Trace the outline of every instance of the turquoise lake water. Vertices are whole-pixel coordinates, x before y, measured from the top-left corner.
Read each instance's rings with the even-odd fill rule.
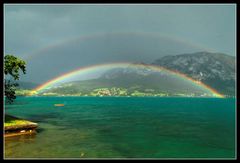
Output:
[[[6,106],[5,113],[11,115],[30,120],[38,123],[39,127],[36,135],[28,135],[9,138],[5,138],[5,158],[235,158],[235,99],[229,98],[224,99],[216,98],[178,98],[122,97],[18,97],[14,104]],[[64,103],[65,107],[54,107],[58,103]]]

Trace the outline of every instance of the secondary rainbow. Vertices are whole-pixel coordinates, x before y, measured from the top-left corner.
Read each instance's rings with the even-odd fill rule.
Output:
[[[109,68],[129,67],[150,68],[151,70],[158,71],[162,71],[175,75],[179,77],[187,80],[209,91],[216,97],[218,97],[223,98],[224,96],[214,89],[209,86],[205,84],[200,81],[195,80],[182,73],[159,66],[152,65],[140,64],[130,63],[123,62],[119,63],[114,63],[102,64],[94,65],[86,67],[81,67],[77,69],[70,72],[64,74],[48,81],[32,90],[32,94],[36,93],[50,87],[59,82],[67,79],[76,75],[80,75],[85,73],[85,74],[93,72],[97,70]]]
[[[59,41],[56,42],[49,45],[45,47],[43,47],[24,56],[24,59],[29,61],[30,60],[34,59],[35,56],[47,54],[46,51],[49,51],[47,50],[58,48],[64,45],[66,45],[75,42],[79,42],[79,44],[82,42],[89,40],[94,40],[100,38],[105,38],[103,37],[107,35],[110,36],[114,36],[116,37],[124,35],[134,35],[143,37],[162,38],[180,43],[182,43],[194,48],[203,49],[200,51],[216,51],[216,50],[211,48],[207,48],[203,47],[203,45],[195,43],[193,43],[189,41],[175,37],[166,35],[156,32],[149,32],[137,31],[127,32],[121,31],[123,32],[109,32],[97,33],[86,35],[82,35],[75,37],[73,37]]]

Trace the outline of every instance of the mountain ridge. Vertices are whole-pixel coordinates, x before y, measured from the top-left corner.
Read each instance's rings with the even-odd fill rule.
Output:
[[[235,95],[235,82],[236,78],[235,58],[234,56],[227,55],[223,53],[198,52],[195,53],[183,54],[171,56],[165,56],[152,62],[153,65],[162,66],[171,70],[175,70],[181,73],[185,74],[194,79],[202,82],[206,84],[215,89],[221,93],[228,95]]]

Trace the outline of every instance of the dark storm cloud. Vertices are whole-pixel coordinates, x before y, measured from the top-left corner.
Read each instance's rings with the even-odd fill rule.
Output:
[[[42,82],[52,78],[59,74],[72,70],[77,67],[105,62],[126,61],[138,61],[149,62],[163,55],[177,54],[208,49],[229,54],[230,55],[235,55],[235,5],[136,5],[138,6],[130,5],[5,5],[4,9],[5,15],[5,45],[5,53],[11,53],[17,56],[22,57],[28,61],[28,74],[24,77],[27,80]],[[74,41],[70,41],[53,48],[43,51],[45,53],[36,53],[41,49],[69,40],[73,38],[89,35],[94,35],[101,32],[103,36],[93,39],[89,39],[84,42]],[[135,34],[124,35],[121,37],[118,35],[104,36],[104,33],[145,33],[149,32],[167,36],[174,39],[165,39],[161,37],[157,39],[153,37],[143,36],[138,36]],[[29,61],[28,56],[33,54],[37,55],[30,60]],[[182,43],[176,42],[176,38],[183,39]],[[189,42],[200,46],[193,46],[186,43]]]

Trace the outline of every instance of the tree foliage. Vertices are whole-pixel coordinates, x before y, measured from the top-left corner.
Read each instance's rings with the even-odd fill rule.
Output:
[[[21,69],[24,74],[26,73],[26,69],[25,65],[26,65],[25,61],[22,60],[12,55],[6,55],[4,58],[4,71],[5,75],[11,75],[14,79],[15,80],[19,80],[19,72]]]
[[[11,103],[16,98],[15,94],[16,88],[18,85],[15,81],[19,80],[20,72],[21,70],[25,75],[26,71],[26,62],[12,55],[8,55],[4,56],[4,72],[5,76],[9,76],[13,78],[13,80],[4,78],[4,84],[5,86],[4,93],[6,97],[7,102]]]

